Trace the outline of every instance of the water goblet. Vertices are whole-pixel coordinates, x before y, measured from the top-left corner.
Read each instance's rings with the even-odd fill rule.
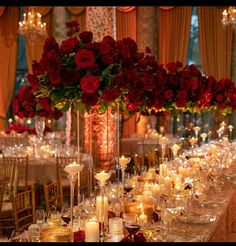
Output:
[[[36,217],[36,222],[38,226],[39,230],[41,230],[42,226],[45,221],[45,214],[44,209],[36,209],[35,215]]]

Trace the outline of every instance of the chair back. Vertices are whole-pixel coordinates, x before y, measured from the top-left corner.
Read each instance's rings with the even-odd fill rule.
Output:
[[[136,154],[135,156],[134,154],[134,164],[135,170],[138,175],[140,175],[143,169],[144,167],[145,169],[145,162],[144,162],[145,160],[144,155],[140,154]]]
[[[155,167],[156,166],[158,162],[157,161],[157,154],[155,150],[148,152],[148,168],[153,167]]]
[[[5,156],[4,155],[3,160],[6,166],[6,169],[7,169],[12,165],[15,169],[15,173],[16,177],[15,177],[17,184],[17,188],[19,187],[23,187],[23,190],[27,190],[28,184],[28,155],[21,157]],[[9,173],[8,169],[6,172]]]
[[[15,222],[16,230],[19,231],[26,229],[30,226],[30,225],[35,223],[35,193],[34,189],[30,189],[32,190],[29,190],[18,193],[14,196],[13,205],[13,213],[15,218]]]
[[[76,162],[78,161],[78,157],[76,156],[58,156],[56,157],[56,161],[57,171],[56,169],[57,175],[57,183],[62,183],[60,182],[64,179],[68,179],[67,174],[64,170],[65,166],[71,163]]]
[[[56,182],[53,182],[49,184],[44,184],[43,188],[44,190],[45,205],[46,209],[46,213],[47,215],[50,210],[58,209],[61,211],[63,204],[63,198],[62,189],[60,188],[61,184]]]
[[[4,171],[3,178],[5,183],[4,188],[5,189],[4,192],[9,194],[10,195],[14,195],[17,193],[18,187],[18,177],[16,165],[17,165],[16,157],[7,157],[3,156],[3,161]]]

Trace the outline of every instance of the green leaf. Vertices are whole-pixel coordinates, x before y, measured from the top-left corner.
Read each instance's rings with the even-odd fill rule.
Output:
[[[98,109],[98,113],[101,114],[105,113],[105,112],[107,109],[107,105],[103,103]]]
[[[61,109],[62,113],[63,112],[69,111],[68,110],[70,107],[70,103],[68,102],[66,102]]]
[[[77,111],[81,109],[85,108],[85,106],[82,101],[80,101],[76,103],[75,107],[75,111]]]

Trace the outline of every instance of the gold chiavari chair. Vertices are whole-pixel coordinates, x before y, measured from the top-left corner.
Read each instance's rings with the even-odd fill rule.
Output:
[[[0,220],[0,230],[1,234],[5,235],[10,236],[13,229],[14,230],[15,228],[14,220],[13,207],[13,200],[14,196],[17,192],[17,183],[16,167],[15,169],[16,163],[14,162],[9,162],[11,163],[3,162],[3,171],[4,169],[3,175],[1,179],[1,192],[0,197],[1,195]]]
[[[56,182],[53,182],[49,184],[44,184],[43,188],[44,190],[44,195],[46,211],[46,213],[47,215],[50,210],[56,209],[60,211],[62,211],[61,210],[63,206],[63,195],[61,192],[62,190],[60,186],[61,186],[61,184]]]
[[[13,211],[14,217],[15,227],[17,231],[20,231],[24,229],[27,229],[30,225],[35,223],[35,193],[34,189],[29,189],[31,190],[24,191],[16,194],[13,199]]]
[[[135,154],[134,157],[134,167],[137,174],[140,175],[143,170],[145,170],[145,160],[144,155],[140,154]]]
[[[149,151],[148,154],[147,158],[148,160],[148,168],[153,167],[155,167],[157,164],[157,153],[154,149],[153,151]]]
[[[17,179],[17,189],[20,189],[16,191],[20,191],[27,190],[28,188],[28,186],[32,186],[34,185],[34,181],[33,180],[29,180],[28,175],[28,170],[29,166],[28,159],[28,155],[20,157],[7,156],[3,156],[3,161],[6,165],[6,167],[10,164],[16,165],[15,166],[15,173],[17,176],[16,181]]]
[[[63,196],[65,199],[69,201],[70,197],[70,181],[68,177],[68,175],[64,170],[65,166],[71,163],[79,161],[77,156],[57,156],[56,159],[56,169],[57,183],[58,183],[61,190],[60,192]]]

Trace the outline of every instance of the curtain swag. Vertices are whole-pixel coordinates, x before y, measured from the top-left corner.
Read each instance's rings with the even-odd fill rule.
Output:
[[[127,12],[125,13],[130,12],[136,8],[136,6],[123,6],[125,7],[121,6],[119,6],[118,5],[117,10],[121,12]]]
[[[77,7],[73,7],[67,6],[66,9],[71,15],[79,15],[84,11],[86,7],[85,6]]]
[[[163,10],[170,10],[174,8],[174,6],[160,6],[160,9]]]

